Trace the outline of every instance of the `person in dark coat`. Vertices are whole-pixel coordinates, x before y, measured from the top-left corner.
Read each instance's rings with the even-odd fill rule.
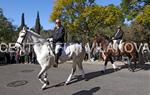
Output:
[[[55,64],[52,66],[57,67],[58,67],[58,62],[60,55],[61,57],[61,52],[64,44],[65,36],[65,30],[61,23],[61,20],[60,19],[56,19],[55,24],[56,22],[56,27],[54,29],[53,35],[51,37],[53,38],[53,42],[55,47]]]
[[[121,26],[118,26],[117,29],[116,33],[114,35],[113,40],[117,40],[117,44],[120,44],[120,42],[122,39],[124,34],[121,28]]]

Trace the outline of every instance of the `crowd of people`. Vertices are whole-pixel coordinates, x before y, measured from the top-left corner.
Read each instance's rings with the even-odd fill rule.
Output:
[[[3,64],[37,64],[36,57],[36,56],[33,50],[32,50],[28,52],[24,51],[19,49],[20,50],[18,50],[14,52],[0,52],[0,63]]]

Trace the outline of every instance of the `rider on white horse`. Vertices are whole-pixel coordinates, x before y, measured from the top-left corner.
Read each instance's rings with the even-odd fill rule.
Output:
[[[118,48],[120,49],[118,46],[120,45],[123,37],[124,33],[121,28],[121,26],[118,26],[117,29],[116,34],[115,32],[113,39],[112,37],[113,43],[113,47],[117,52]]]
[[[41,67],[41,69],[38,75],[38,78],[43,85],[42,88],[43,91],[49,84],[48,78],[47,71],[55,62],[55,57],[53,49],[53,41],[51,37],[49,40],[51,42],[47,42],[48,38],[47,40],[42,37],[38,34],[31,30],[23,28],[24,29],[20,31],[19,36],[16,43],[15,42],[15,47],[18,48],[23,48],[23,43],[27,43],[27,41],[25,40],[24,42],[24,39],[27,39],[27,40],[33,44],[33,48],[36,55],[36,58]],[[63,52],[60,57],[58,54],[59,58],[59,59],[62,63],[68,61],[68,60],[72,60],[72,67],[71,72],[65,83],[66,86],[70,81],[76,70],[76,66],[78,66],[79,70],[81,71],[82,77],[83,78],[85,78],[85,74],[83,68],[82,63],[85,56],[85,49],[84,49],[82,44],[76,43],[75,43],[64,47],[62,47],[66,49],[60,50],[61,49],[56,47],[58,50],[57,55],[59,52],[59,50]],[[53,35],[54,39],[54,41],[61,42],[65,41],[63,39],[63,37],[61,40],[57,38],[58,35]],[[62,32],[62,31],[59,31],[59,29],[62,30],[61,29],[60,25],[58,29],[58,31],[54,31],[57,32]],[[62,33],[63,36],[65,34],[63,33]],[[57,34],[61,35],[59,33]],[[59,44],[58,47],[60,46]],[[63,31],[64,33],[64,29]]]
[[[52,66],[57,67],[58,67],[58,60],[61,55],[61,52],[64,44],[65,30],[61,23],[61,20],[60,19],[56,19],[55,24],[56,22],[56,26],[55,26],[53,35],[51,36],[53,39],[55,51],[55,64]]]

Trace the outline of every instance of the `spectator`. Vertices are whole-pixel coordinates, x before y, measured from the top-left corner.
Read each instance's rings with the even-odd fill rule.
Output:
[[[20,63],[20,49],[16,51],[16,62],[17,64]]]
[[[29,62],[31,65],[32,61],[32,51],[30,51],[29,54]]]
[[[25,62],[25,54],[23,50],[20,50],[20,63],[24,64]]]
[[[25,64],[27,64],[29,63],[29,53],[26,53],[24,54]]]
[[[10,53],[8,52],[5,53],[6,59],[6,63],[9,64],[10,64]]]

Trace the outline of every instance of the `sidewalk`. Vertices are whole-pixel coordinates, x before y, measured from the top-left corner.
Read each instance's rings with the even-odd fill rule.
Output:
[[[104,64],[105,62],[106,61],[95,60],[97,61],[86,60],[88,61],[83,61],[83,64]],[[114,64],[120,65],[124,65],[124,63],[128,64],[126,63],[128,62],[122,61],[115,61]],[[67,63],[72,63],[72,61],[67,61]],[[109,62],[108,60],[108,65],[111,64],[110,60]]]

